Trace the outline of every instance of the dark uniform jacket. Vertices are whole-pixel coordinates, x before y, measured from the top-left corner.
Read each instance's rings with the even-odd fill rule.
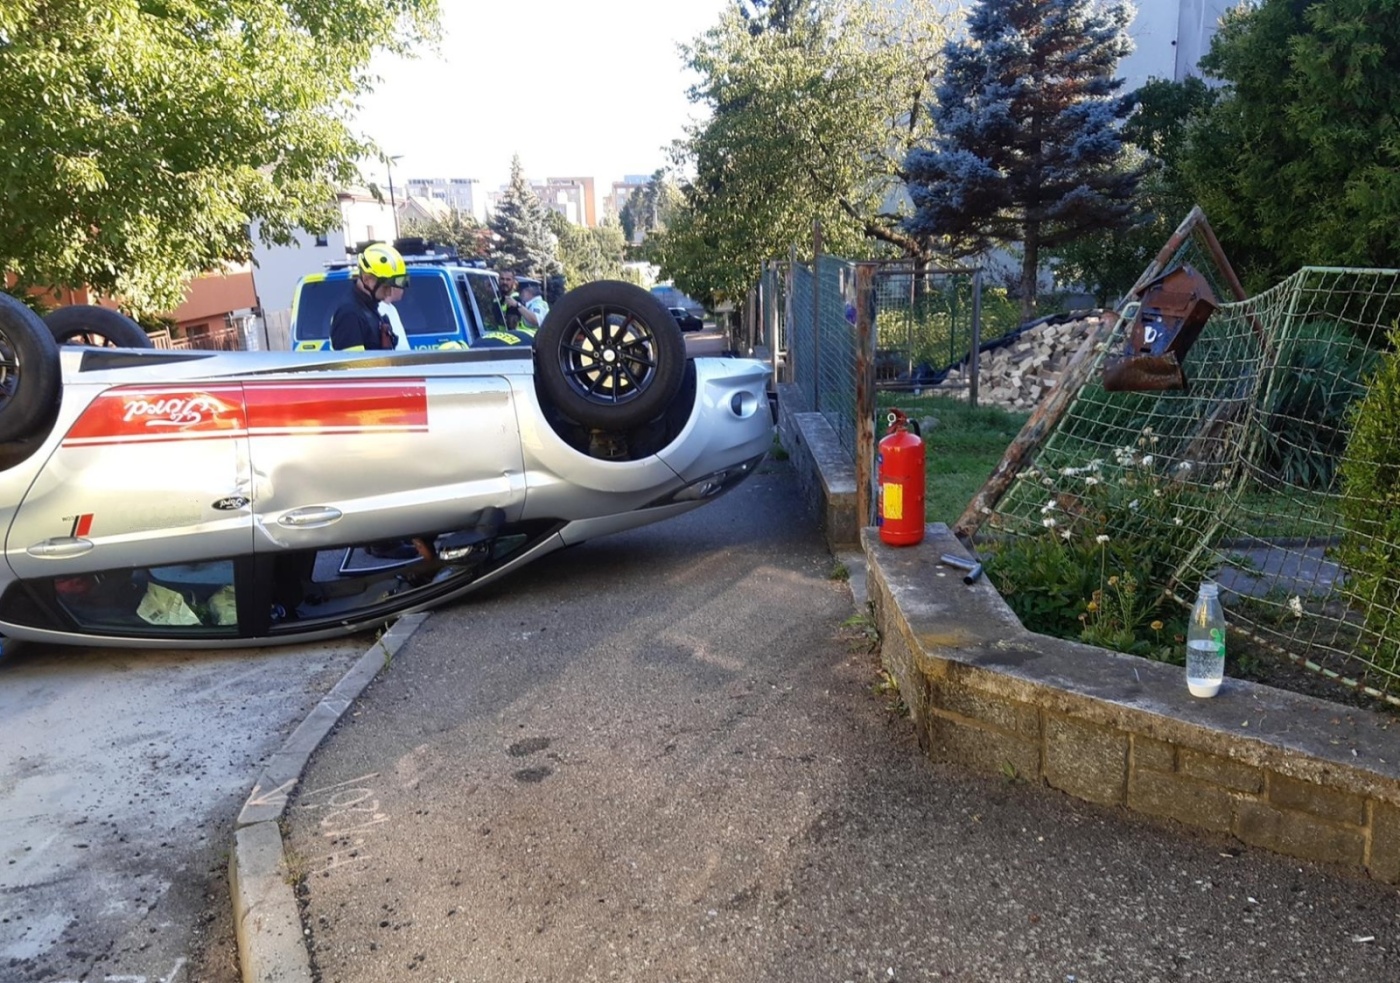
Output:
[[[388,320],[378,312],[378,301],[351,283],[352,297],[338,307],[331,321],[330,339],[331,347],[337,350],[350,350],[360,348],[367,350],[394,349],[395,339]]]

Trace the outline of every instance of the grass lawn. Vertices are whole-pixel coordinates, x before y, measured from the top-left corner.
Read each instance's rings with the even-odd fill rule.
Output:
[[[964,401],[944,396],[915,396],[905,393],[881,392],[879,398],[876,440],[886,433],[886,410],[896,407],[918,422],[930,417],[939,421],[937,426],[924,428],[921,435],[925,443],[926,461],[926,521],[953,524],[999,463],[1007,448],[1030,414],[1012,412],[993,406],[969,407]]]

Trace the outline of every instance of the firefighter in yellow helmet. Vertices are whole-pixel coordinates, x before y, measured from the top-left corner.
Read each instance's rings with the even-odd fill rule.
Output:
[[[398,342],[389,321],[379,310],[380,302],[394,303],[399,300],[408,284],[407,264],[397,250],[385,243],[373,243],[361,252],[356,276],[351,280],[351,296],[337,308],[331,322],[330,341],[332,349],[344,351],[393,350]]]

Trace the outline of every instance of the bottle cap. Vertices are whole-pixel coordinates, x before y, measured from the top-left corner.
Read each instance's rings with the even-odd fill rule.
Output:
[[[1200,587],[1200,595],[1204,597],[1218,597],[1218,585],[1210,581],[1204,581]]]

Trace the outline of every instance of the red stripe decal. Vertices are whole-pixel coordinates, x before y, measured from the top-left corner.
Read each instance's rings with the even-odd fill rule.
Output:
[[[125,440],[228,436],[246,432],[246,421],[242,403],[242,386],[223,384],[199,387],[181,386],[119,387],[102,393],[87,407],[65,436],[64,444],[102,443]]]
[[[118,387],[101,394],[87,407],[63,439],[66,446],[237,437],[253,432],[269,436],[426,430],[428,425],[427,387],[424,379],[279,383],[219,384],[201,387],[181,386]]]
[[[426,383],[421,379],[356,382],[247,384],[244,389],[250,430],[259,433],[332,432],[355,432],[390,429],[426,429],[428,420]]]
[[[93,514],[85,514],[77,517],[73,531],[73,537],[86,537],[90,532],[93,519]]]

